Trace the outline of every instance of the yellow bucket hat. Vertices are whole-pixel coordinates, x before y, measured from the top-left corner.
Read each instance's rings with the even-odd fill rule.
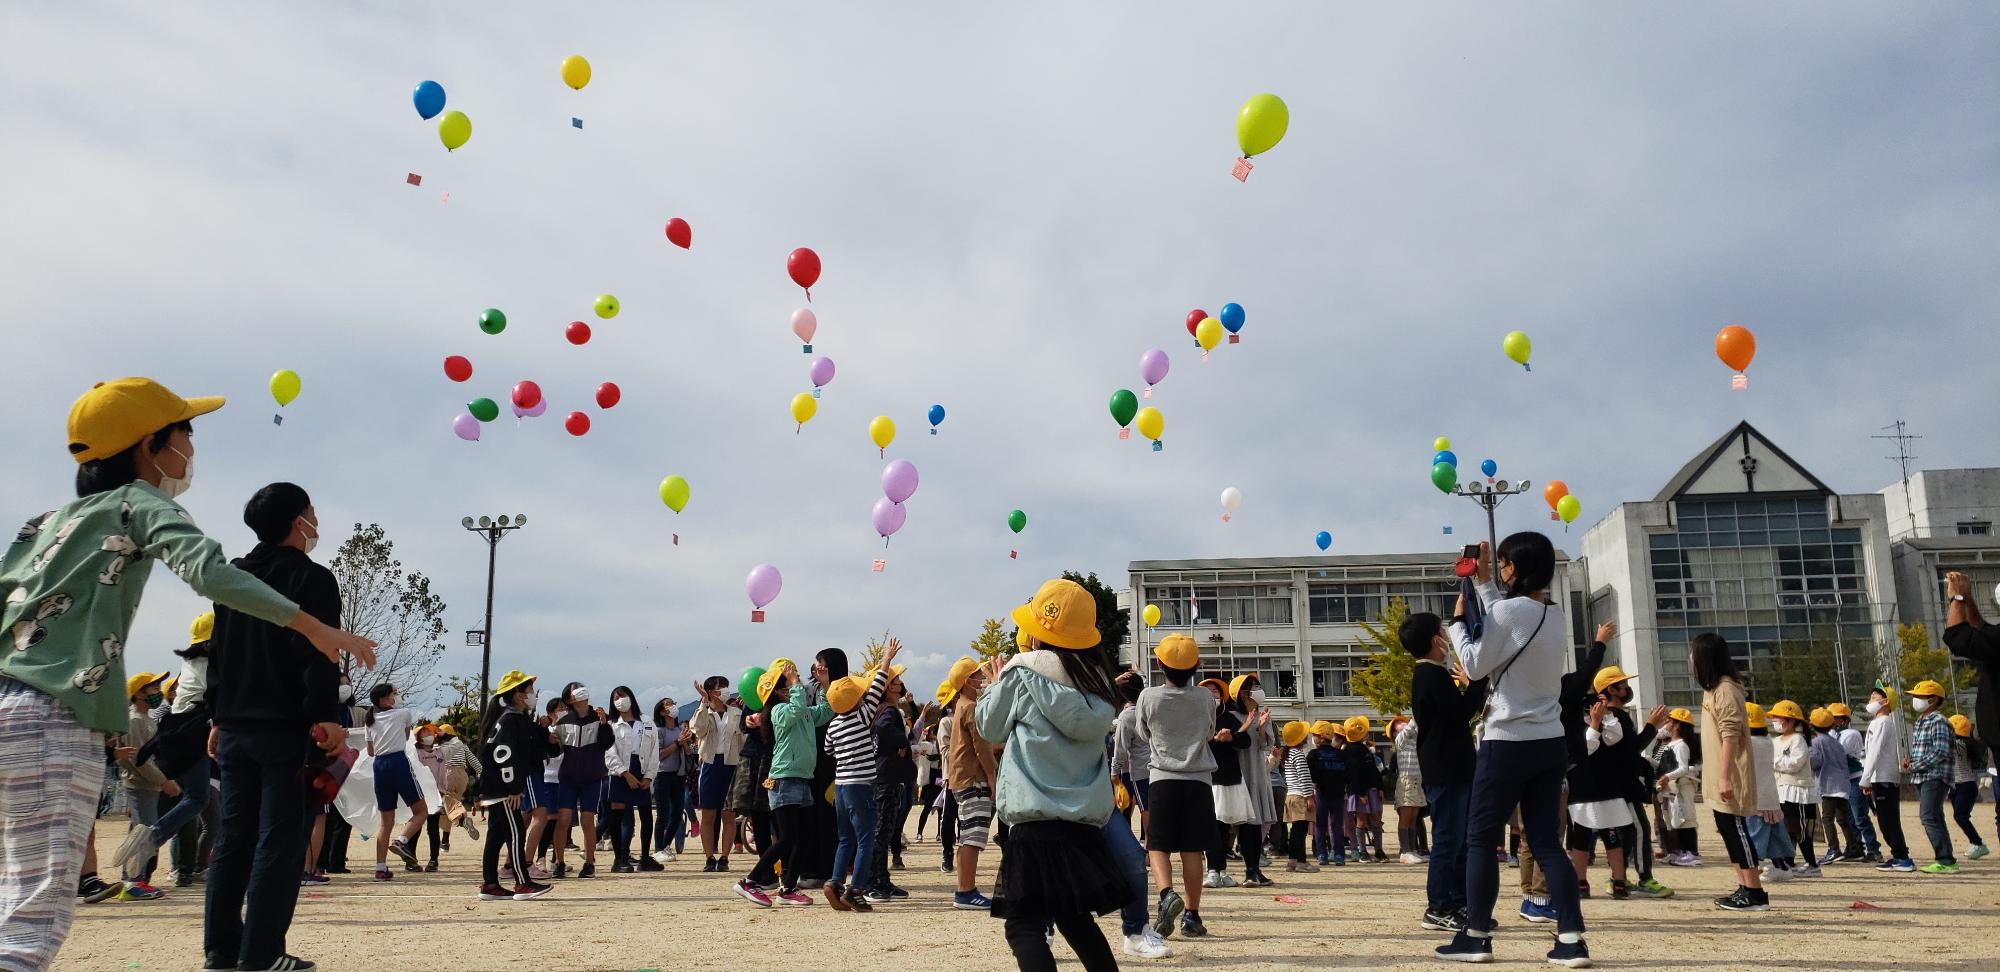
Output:
[[[1017,627],[1015,635],[1016,646],[1018,651],[1023,652],[1034,650],[1034,645],[1026,629]]]
[[[161,682],[167,676],[163,673],[144,672],[142,671],[127,678],[127,688],[126,697],[130,699],[137,697],[144,688],[155,683]]]
[[[1830,729],[1833,724],[1834,718],[1827,708],[1819,707],[1812,710],[1809,715],[1809,721],[1814,728],[1822,730]]]
[[[783,679],[786,673],[786,669],[767,669],[757,680],[752,689],[759,707],[768,704],[771,694]]]
[[[1669,718],[1687,725],[1692,726],[1696,724],[1692,713],[1689,709],[1682,707],[1677,707],[1670,710],[1669,714]]]
[[[1752,729],[1769,728],[1765,710],[1760,704],[1753,702],[1746,702],[1744,706],[1747,718],[1747,727]]]
[[[1949,717],[1949,722],[1955,735],[1959,737],[1971,737],[1972,723],[1969,717],[1962,714],[1955,714]]]
[[[1908,695],[1936,698],[1943,698],[1946,694],[1942,685],[1934,680],[1925,679],[1919,682],[1909,690]]]
[[[1281,731],[1283,744],[1288,747],[1295,747],[1301,745],[1306,739],[1309,734],[1309,728],[1307,724],[1301,721],[1292,721],[1284,724]]]
[[[1786,699],[1772,705],[1766,713],[1770,716],[1788,719],[1796,721],[1803,721],[1805,717],[1803,710],[1795,701]]]
[[[197,616],[190,625],[190,644],[201,644],[212,640],[215,618],[213,611],[209,611]]]
[[[941,706],[950,704],[966,683],[981,668],[978,661],[968,657],[962,657],[953,663],[946,677],[939,688],[937,700]]]
[[[1599,670],[1593,679],[1593,690],[1600,693],[1604,692],[1609,686],[1628,680],[1632,677],[1622,671],[1618,665],[1606,665]]]
[[[1347,719],[1343,725],[1344,733],[1349,741],[1359,741],[1367,736],[1371,727],[1370,720],[1364,715],[1357,715]]]
[[[162,684],[162,693],[172,695],[178,684],[177,676],[169,676]]]
[[[1069,649],[1087,649],[1099,644],[1101,636],[1096,626],[1096,602],[1089,592],[1075,582],[1064,579],[1055,579],[1044,583],[1030,601],[1014,609],[1011,616],[1020,629],[1045,645]]]
[[[1236,677],[1229,682],[1227,688],[1227,697],[1233,701],[1238,699],[1242,693],[1247,682],[1251,679],[1258,677],[1254,674],[1243,674]]]
[[[67,419],[68,450],[78,464],[111,457],[141,442],[144,438],[168,427],[216,411],[226,403],[222,396],[183,399],[151,379],[134,377],[99,383],[75,401]]]
[[[854,710],[865,695],[872,680],[872,676],[852,674],[843,678],[835,680],[827,687],[826,697],[828,704],[836,714],[845,714]]]
[[[1211,677],[1201,680],[1200,686],[1213,686],[1216,690],[1226,701],[1230,696],[1229,685],[1219,678],[1215,677]]]
[[[1838,702],[1834,702],[1829,704],[1825,707],[1830,716],[1837,718],[1851,718],[1851,709],[1846,703]]]
[[[524,685],[536,681],[535,676],[525,674],[519,670],[510,670],[503,675],[494,691],[494,695],[499,696],[510,694]]]
[[[1198,644],[1190,635],[1177,633],[1165,635],[1153,651],[1155,657],[1163,666],[1178,670],[1190,670],[1198,668],[1200,664],[1200,653]]]
[[[1337,735],[1344,735],[1340,727],[1334,723],[1327,720],[1318,720],[1311,725],[1309,731],[1311,735],[1329,739]]]

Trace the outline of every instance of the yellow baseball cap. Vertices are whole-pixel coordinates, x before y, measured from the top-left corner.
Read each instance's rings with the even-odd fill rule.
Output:
[[[1768,715],[1798,721],[1804,720],[1805,716],[1801,708],[1795,701],[1786,699],[1772,705],[1768,711]]]
[[[161,682],[167,676],[163,673],[146,672],[142,671],[127,678],[127,699],[136,698],[143,689],[153,684]]]
[[[1099,644],[1101,636],[1096,626],[1096,602],[1089,592],[1076,582],[1063,579],[1054,579],[1044,583],[1030,601],[1014,609],[1011,617],[1023,632],[1046,645],[1069,649],[1087,649]]]
[[[1593,690],[1600,693],[1604,691],[1610,686],[1628,680],[1632,677],[1624,672],[1618,665],[1606,665],[1599,670],[1593,680]]]
[[[215,620],[213,611],[205,612],[194,619],[190,628],[190,644],[200,644],[212,640]]]
[[[524,685],[536,681],[535,676],[528,675],[518,670],[510,670],[503,675],[494,691],[494,695],[499,696],[510,694]]]
[[[1163,666],[1178,670],[1190,670],[1200,667],[1200,653],[1198,644],[1190,635],[1176,633],[1166,635],[1154,649],[1154,656]]]
[[[1812,710],[1809,715],[1809,722],[1817,729],[1825,730],[1832,727],[1834,718],[1827,708],[1819,707]]]
[[[1676,707],[1669,711],[1669,719],[1693,726],[1695,722],[1692,712],[1688,709],[1683,707]]]
[[[1925,679],[1919,682],[1909,690],[1908,694],[1914,696],[1921,696],[1935,698],[1942,698],[1946,694],[1942,685],[1934,680]]]
[[[980,668],[980,662],[969,657],[962,657],[953,663],[946,677],[939,687],[937,700],[940,705],[948,705],[963,688],[966,683]]]
[[[1288,747],[1294,747],[1302,744],[1306,739],[1309,733],[1309,726],[1305,723],[1297,720],[1285,723],[1281,730],[1282,743]]]
[[[1846,703],[1840,702],[1829,703],[1825,708],[1831,717],[1838,718],[1851,718],[1851,709]]]
[[[1768,728],[1768,722],[1764,708],[1760,704],[1753,702],[1745,702],[1745,708],[1747,719],[1747,727],[1752,729],[1763,728]]]
[[[151,379],[133,377],[99,383],[75,401],[68,417],[68,450],[79,464],[118,455],[153,433],[220,409],[226,401],[220,396],[183,399]]]
[[[1971,737],[1972,723],[1969,717],[1962,714],[1953,714],[1948,720],[1955,734],[1960,737]]]

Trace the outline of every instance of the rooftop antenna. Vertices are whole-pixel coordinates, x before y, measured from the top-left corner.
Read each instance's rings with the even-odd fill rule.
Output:
[[[1905,497],[1906,514],[1909,518],[1911,535],[1915,536],[1917,532],[1914,509],[1909,486],[1911,463],[1919,457],[1909,452],[1909,443],[1923,436],[1907,432],[1907,423],[1899,418],[1891,425],[1882,427],[1883,432],[1894,430],[1892,434],[1879,434],[1870,437],[1875,439],[1896,441],[1898,455],[1885,457],[1890,461],[1898,463],[1901,474],[1901,481]]]

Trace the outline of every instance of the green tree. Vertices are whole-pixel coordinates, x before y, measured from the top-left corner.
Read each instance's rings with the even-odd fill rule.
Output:
[[[1780,641],[1768,665],[1761,663],[1759,670],[1751,674],[1748,689],[1752,697],[1769,704],[1785,698],[1795,701],[1807,710],[1842,698],[1839,669],[1835,664],[1833,644],[1821,639]],[[1849,684],[1854,689],[1864,688],[1870,680],[1850,671]]]
[[[341,662],[358,699],[366,700],[373,685],[393,683],[406,704],[415,704],[440,687],[435,669],[445,650],[444,599],[431,592],[431,580],[419,571],[406,571],[394,555],[394,544],[380,524],[356,525],[351,536],[342,543],[329,565],[342,594],[341,628],[376,642],[377,664],[373,670],[362,669],[344,655]]]
[[[461,740],[476,748],[484,701],[480,695],[479,677],[476,672],[467,675],[446,677],[441,696],[447,701],[435,722],[441,725],[448,724],[456,729]]]
[[[1377,623],[1361,622],[1367,638],[1359,647],[1371,649],[1364,666],[1352,674],[1351,683],[1353,693],[1362,697],[1381,715],[1393,715],[1407,712],[1411,705],[1411,688],[1415,659],[1401,646],[1398,630],[1409,613],[1407,600],[1392,596]]]
[[[1003,630],[1003,624],[999,619],[989,618],[982,621],[982,631],[970,642],[970,648],[981,662],[1000,656],[1010,657],[1018,651],[1014,634]]]
[[[864,671],[878,667],[885,656],[890,635],[889,631],[885,629],[881,636],[868,640],[865,645],[862,667]]]
[[[1101,637],[1099,650],[1103,653],[1107,670],[1114,672],[1121,670],[1120,651],[1128,638],[1130,630],[1130,612],[1118,606],[1116,593],[1102,582],[1094,572],[1085,575],[1072,571],[1063,571],[1062,578],[1076,582],[1090,592],[1096,604],[1096,625]]]

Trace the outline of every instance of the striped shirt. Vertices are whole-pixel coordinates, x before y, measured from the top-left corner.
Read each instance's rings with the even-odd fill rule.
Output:
[[[874,784],[877,770],[877,740],[872,725],[886,689],[887,669],[877,671],[866,693],[854,709],[834,717],[829,725],[826,736],[828,748],[835,760],[834,785]]]
[[[440,749],[447,767],[458,769],[470,775],[478,775],[482,770],[477,757],[462,741],[454,737],[438,748]]]
[[[1293,796],[1312,797],[1315,793],[1315,787],[1312,781],[1306,746],[1288,747],[1283,760],[1283,773],[1287,794]]]

